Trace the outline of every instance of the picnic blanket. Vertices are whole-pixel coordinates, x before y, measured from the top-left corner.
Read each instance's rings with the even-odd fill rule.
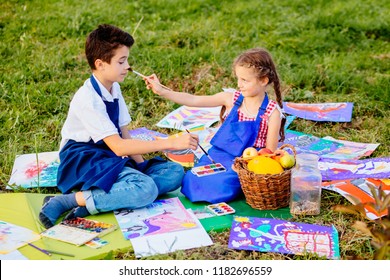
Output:
[[[44,237],[32,243],[41,248],[63,252],[75,255],[75,257],[71,257],[53,254],[52,256],[48,256],[30,246],[23,246],[18,249],[23,255],[29,259],[42,260],[49,260],[70,259],[74,260],[91,259],[112,259],[114,255],[120,252],[124,252],[133,251],[132,246],[130,241],[125,239],[121,231],[118,226],[118,229],[102,237],[109,244],[97,249],[91,248],[84,245],[77,246],[49,238]],[[0,220],[27,228],[38,233],[42,232],[44,228],[39,222],[38,215],[42,205],[42,202],[46,194],[27,193],[4,193],[0,195]],[[276,210],[264,211],[257,210],[252,208],[246,203],[244,198],[229,203],[237,212],[234,214],[250,216],[287,219],[291,217],[288,207]],[[213,231],[218,232],[229,230],[232,223],[233,215],[211,217],[199,220],[207,232]],[[178,197],[186,208],[190,208],[196,210],[200,208],[205,207],[208,203],[192,203],[177,191],[163,197]],[[118,225],[116,218],[112,212],[86,217],[90,219]]]

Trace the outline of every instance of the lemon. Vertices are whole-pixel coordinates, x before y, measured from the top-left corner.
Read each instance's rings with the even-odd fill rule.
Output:
[[[261,156],[257,156],[249,161],[248,164],[248,169],[253,172],[257,174],[277,174],[283,172],[283,168],[278,161],[275,160],[269,157],[263,156],[259,155]]]

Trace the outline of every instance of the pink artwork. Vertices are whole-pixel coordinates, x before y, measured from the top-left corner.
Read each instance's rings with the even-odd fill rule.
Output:
[[[343,122],[350,122],[352,117],[353,103],[348,102],[336,103],[323,103],[311,104],[301,103],[283,102],[283,106],[286,113],[292,115],[302,118],[315,121],[320,121]]]
[[[34,154],[29,154],[17,155],[15,160],[10,179],[8,183],[7,189],[11,189],[13,187],[31,188],[36,187],[55,187],[57,184],[57,173],[60,161],[59,158],[59,152],[55,151],[53,152],[46,152]]]
[[[197,223],[184,207],[178,198],[176,197],[156,201],[152,204],[144,208],[136,209],[124,209],[113,212],[126,239],[131,239],[143,236],[145,236],[180,231],[197,227]]]

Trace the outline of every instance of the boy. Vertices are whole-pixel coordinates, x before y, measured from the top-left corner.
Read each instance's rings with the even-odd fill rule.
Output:
[[[72,210],[67,217],[84,217],[88,215],[125,208],[133,209],[143,207],[153,202],[159,195],[175,190],[180,186],[184,173],[183,167],[177,163],[169,162],[157,157],[148,161],[143,159],[142,154],[166,150],[196,149],[198,142],[197,136],[192,134],[185,134],[177,138],[151,141],[144,141],[131,139],[127,127],[131,119],[120,89],[119,82],[123,81],[129,70],[128,58],[130,48],[134,42],[133,37],[126,32],[112,25],[103,24],[90,33],[86,41],[85,53],[93,74],[76,93],[71,101],[67,117],[61,132],[62,136],[60,147],[60,163],[58,174],[57,184],[63,195],[47,198],[39,215],[40,220],[46,228],[52,227],[60,216],[67,211]]]

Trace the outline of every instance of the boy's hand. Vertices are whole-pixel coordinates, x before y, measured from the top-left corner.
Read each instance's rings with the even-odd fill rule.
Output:
[[[174,142],[172,142],[174,148],[172,149],[176,150],[189,149],[196,150],[198,145],[199,140],[198,135],[194,134],[186,133],[174,138],[170,139]]]

